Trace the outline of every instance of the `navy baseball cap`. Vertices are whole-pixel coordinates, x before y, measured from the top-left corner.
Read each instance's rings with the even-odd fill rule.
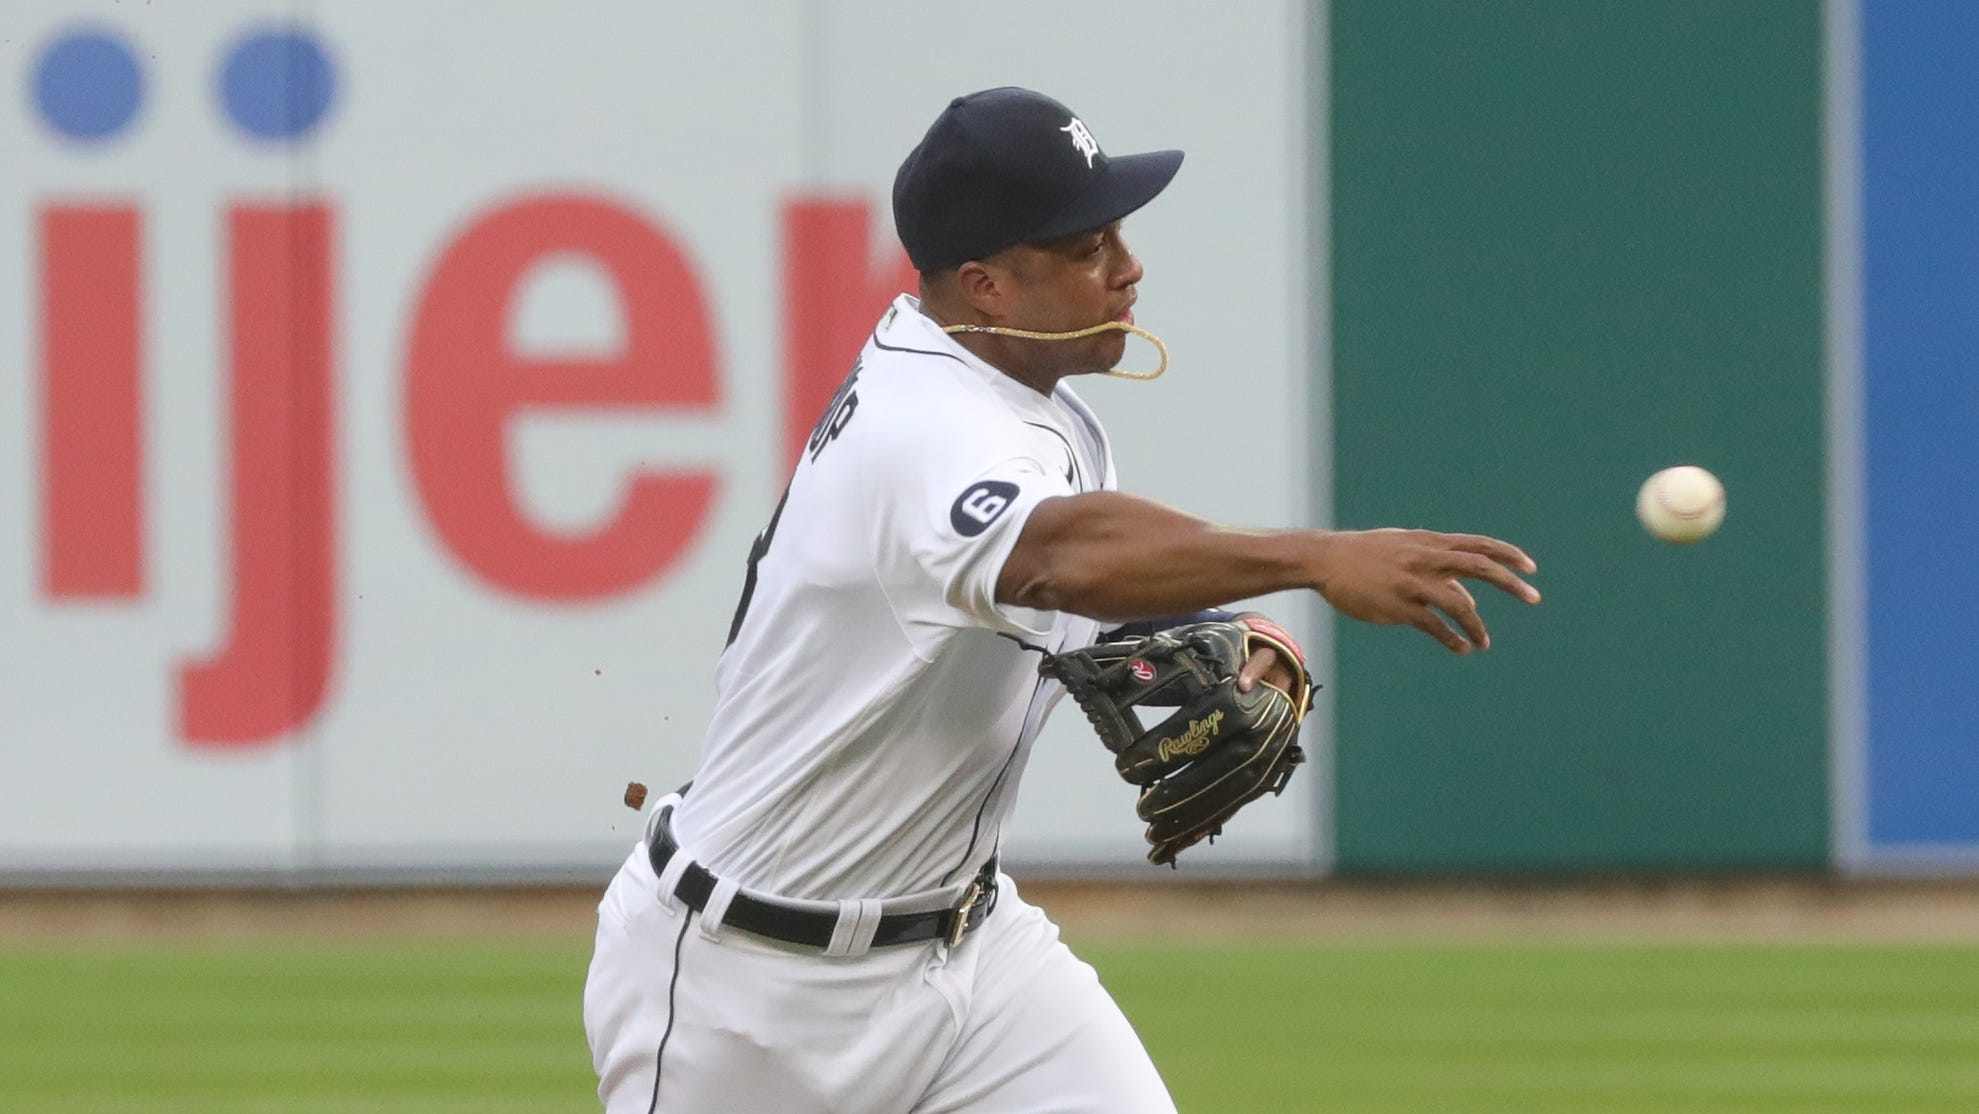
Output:
[[[1130,214],[1154,198],[1172,179],[1184,158],[1178,149],[1111,157],[1102,152],[1083,122],[1063,104],[1042,94],[1012,86],[971,93],[952,100],[897,170],[892,197],[895,226],[913,265],[923,273],[943,270],[1023,242],[1045,240],[1101,227]]]

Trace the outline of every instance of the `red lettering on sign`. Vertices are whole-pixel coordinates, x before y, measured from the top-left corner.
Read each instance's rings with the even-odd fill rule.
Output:
[[[336,549],[331,335],[333,315],[332,213],[326,204],[239,206],[228,212],[231,386],[230,539],[232,550],[230,632],[223,650],[180,671],[180,730],[192,745],[234,745],[267,741],[307,723],[327,692],[335,632],[334,594]]]
[[[416,487],[429,519],[455,558],[493,585],[518,595],[557,600],[597,599],[634,589],[662,574],[684,554],[704,524],[719,481],[715,471],[641,469],[628,482],[619,514],[594,531],[574,536],[546,533],[520,514],[504,434],[509,420],[527,409],[710,410],[718,400],[716,358],[701,291],[689,263],[665,233],[627,209],[592,197],[554,196],[519,201],[480,218],[445,251],[419,298],[407,369],[407,434]],[[625,349],[613,358],[522,358],[508,351],[505,327],[518,281],[537,260],[556,253],[578,253],[602,267],[617,285],[625,320]]]
[[[41,214],[42,466],[42,590],[49,597],[136,598],[143,590],[139,265],[140,216],[135,206],[51,206]]]

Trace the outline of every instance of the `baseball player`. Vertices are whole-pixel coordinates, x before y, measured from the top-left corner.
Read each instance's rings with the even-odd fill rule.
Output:
[[[718,700],[693,782],[653,804],[645,836],[604,894],[583,1013],[608,1112],[1151,1114],[1174,1106],[1139,1040],[1098,979],[998,869],[997,847],[1033,742],[1061,687],[1039,676],[1042,656],[1093,642],[1105,628],[1178,616],[1272,591],[1307,587],[1356,620],[1417,626],[1459,653],[1488,645],[1466,577],[1536,603],[1525,554],[1493,538],[1403,531],[1232,530],[1119,492],[1105,430],[1065,380],[1120,363],[1142,268],[1121,237],[1121,221],[1164,189],[1183,159],[1177,150],[1110,158],[1069,108],[1035,92],[1003,87],[952,100],[897,171],[894,223],[922,281],[887,308],[810,438],[781,501],[753,546],[717,679]],[[1288,664],[1261,653],[1244,667],[1244,686]]]

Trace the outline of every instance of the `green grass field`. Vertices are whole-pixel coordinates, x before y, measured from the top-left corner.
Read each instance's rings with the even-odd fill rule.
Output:
[[[1252,946],[1204,941],[1175,946],[1120,942],[1082,945],[1141,1030],[1185,1112],[1340,1111],[1530,1112],[1979,1112],[1979,947],[1831,945],[1667,946],[1555,944]],[[0,1111],[45,1114],[110,1111],[431,1114],[595,1111],[577,1009],[587,951],[581,944],[481,943],[123,946],[82,949],[13,945],[0,949]]]

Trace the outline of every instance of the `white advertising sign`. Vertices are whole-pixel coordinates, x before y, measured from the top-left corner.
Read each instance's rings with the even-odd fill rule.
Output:
[[[0,877],[558,877],[598,875],[636,838],[637,820],[617,799],[629,779],[665,788],[690,777],[748,547],[774,505],[791,453],[906,275],[887,217],[892,171],[949,97],[993,84],[1030,84],[1074,105],[1108,151],[1183,147],[1189,160],[1173,187],[1125,230],[1148,270],[1136,316],[1174,349],[1174,370],[1157,385],[1102,382],[1085,391],[1113,432],[1124,487],[1226,521],[1279,526],[1309,521],[1305,52],[1299,4],[1093,6],[1014,2],[992,20],[912,3],[781,3],[27,4],[11,0],[0,50],[0,831]],[[1015,861],[1076,867],[1137,862],[1142,849],[1124,787],[1078,717],[1061,717],[1040,743],[1007,847]],[[1315,853],[1318,777],[1252,811],[1204,863],[1303,870]],[[1207,429],[1251,447],[1240,465],[1203,459]],[[1295,630],[1318,634],[1308,600],[1275,603]]]

